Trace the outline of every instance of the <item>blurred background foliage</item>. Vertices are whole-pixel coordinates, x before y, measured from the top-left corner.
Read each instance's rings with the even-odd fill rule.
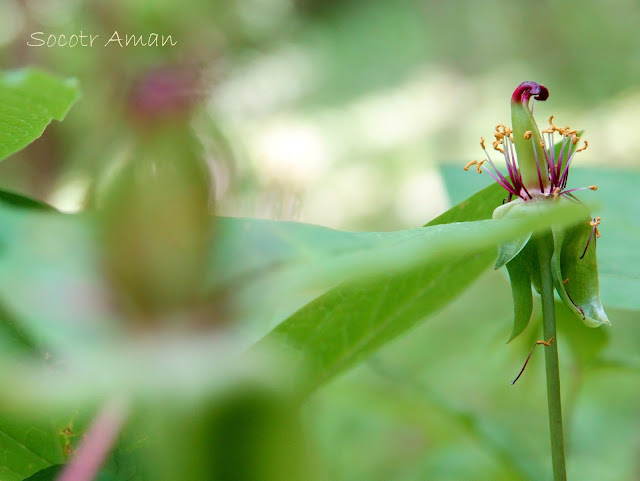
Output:
[[[165,2],[146,0],[0,0],[0,64],[5,68],[35,65],[79,79],[84,95],[63,124],[52,124],[38,141],[0,164],[0,186],[42,199],[69,213],[89,205],[94,185],[128,152],[138,133],[132,126],[128,95],[137,80],[153,69],[170,66],[197,74],[203,80],[192,88],[206,100],[206,112],[194,120],[211,171],[219,214],[297,220],[348,230],[388,230],[419,226],[443,211],[450,202],[439,165],[448,163],[460,166],[479,155],[478,137],[489,136],[497,122],[509,122],[509,95],[521,80],[536,80],[550,88],[550,100],[535,107],[539,121],[554,113],[558,124],[584,129],[591,146],[580,159],[581,166],[636,167],[640,149],[635,134],[640,124],[640,6],[632,0],[540,2],[510,1],[265,0]],[[507,347],[512,303],[505,274],[490,272],[454,304],[313,396],[303,407],[303,424],[319,479],[356,481],[545,479],[548,452],[542,355],[537,353],[522,380],[513,388],[509,384],[538,334],[531,329]],[[564,329],[574,329],[561,351],[570,478],[579,480],[640,479],[640,385],[638,381],[640,334],[635,312],[609,311],[614,328],[592,331],[567,321]],[[171,35],[179,44],[162,48],[105,47],[99,42],[91,48],[27,47],[30,32],[78,34],[81,30],[106,40],[114,33]],[[304,302],[296,299],[266,314],[254,337]]]

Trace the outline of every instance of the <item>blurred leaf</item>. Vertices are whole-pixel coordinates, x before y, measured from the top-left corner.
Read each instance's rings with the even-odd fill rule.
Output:
[[[259,385],[238,384],[225,391],[208,397],[201,402],[178,406],[160,401],[155,408],[143,413],[149,434],[149,442],[143,456],[145,477],[157,481],[172,481],[182,479],[209,481],[231,480],[236,481],[309,481],[315,478],[307,471],[308,455],[295,409],[289,399]]]
[[[569,180],[569,185],[577,187],[598,184],[598,192],[585,191],[576,194],[582,201],[591,200],[599,202],[598,215],[603,219],[599,228],[602,235],[597,241],[598,266],[600,285],[600,295],[604,306],[626,309],[640,310],[640,298],[637,294],[640,290],[640,251],[632,240],[640,238],[640,224],[637,220],[640,209],[640,197],[635,193],[640,182],[640,172],[629,170],[617,170],[573,168]],[[479,175],[472,175],[459,168],[445,166],[441,170],[450,198],[454,201],[465,197],[467,193],[493,182],[491,178]]]
[[[116,475],[117,479],[124,481],[143,481],[143,477],[141,471],[140,460],[141,450],[146,443],[148,438],[139,436],[132,436],[131,430],[125,430],[121,435],[115,448],[108,460],[105,463],[103,469]]]
[[[303,395],[319,386],[384,344],[390,341],[451,301],[493,262],[497,245],[501,242],[550,225],[538,213],[525,222],[520,218],[507,222],[501,220],[468,222],[461,222],[490,216],[497,203],[496,188],[491,186],[458,205],[429,224],[420,238],[422,251],[409,241],[397,246],[402,254],[396,256],[394,251],[382,251],[366,257],[370,267],[392,258],[397,264],[406,257],[411,259],[410,268],[401,273],[399,268],[373,277],[374,268],[366,272],[371,276],[361,282],[344,284],[316,299],[288,318],[264,338],[259,345],[275,342],[299,354],[308,370],[300,381]],[[520,226],[506,234],[500,230],[507,226],[515,227],[516,222]],[[445,225],[440,222],[460,222]],[[482,229],[490,225],[488,232]]]
[[[246,219],[224,219],[217,236],[221,245],[216,270],[224,281],[251,276],[255,277],[268,266],[285,266],[269,282],[286,294],[288,288],[320,284],[331,287],[349,279],[389,275],[393,272],[413,269],[416,264],[445,253],[454,257],[466,251],[474,254],[522,231],[522,222],[533,223],[530,218],[508,223],[486,220],[476,224],[462,223],[426,227],[387,233],[348,233],[310,225]],[[109,289],[105,282],[91,214],[71,215],[38,212],[4,206],[0,202],[0,266],[7,275],[0,278],[0,300],[17,319],[24,322],[25,330],[41,342],[70,346],[78,338],[100,340],[107,336],[113,320],[109,299]],[[494,189],[490,188],[456,209],[462,219],[487,217],[495,204]],[[446,214],[433,223],[446,221],[452,214]],[[253,232],[242,241],[242,232]],[[559,212],[550,215],[561,216]]]
[[[27,478],[24,479],[24,481],[54,481],[57,479],[57,475],[61,472],[65,465],[54,465],[56,466],[51,466],[40,471]],[[125,478],[120,478],[109,472],[104,471],[99,473],[97,477],[92,481],[125,481]]]
[[[0,302],[0,351],[5,354],[19,352],[33,352],[37,347],[34,337],[29,334],[20,321],[8,313]]]
[[[112,320],[109,307],[90,220],[86,215],[68,215],[39,210],[10,207],[0,201],[0,271],[4,272],[0,279],[0,303],[20,324],[20,328],[28,338],[51,349],[55,346],[72,346],[80,337],[84,340],[102,340],[113,326],[108,323]]]
[[[3,127],[0,131],[0,161],[20,150],[39,137],[52,119],[62,121],[73,104],[79,97],[79,90],[74,80],[59,78],[35,69],[27,69],[18,71],[4,72],[0,77],[0,123]]]
[[[0,190],[0,202],[3,202],[14,207],[45,210],[55,211],[55,208],[45,203],[38,200],[27,197],[17,193],[4,190]]]
[[[556,300],[555,304],[556,308],[557,328],[560,333],[562,341],[567,343],[573,355],[580,364],[584,367],[590,367],[598,358],[600,354],[609,341],[609,326],[604,326],[594,329],[588,328],[581,322],[576,317],[569,307],[564,303]]]

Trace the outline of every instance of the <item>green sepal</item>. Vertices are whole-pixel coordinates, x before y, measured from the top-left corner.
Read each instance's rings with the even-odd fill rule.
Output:
[[[554,248],[552,259],[552,271],[557,292],[565,305],[589,327],[597,327],[603,324],[610,325],[609,321],[600,300],[598,275],[596,255],[596,241],[594,233],[585,252],[585,248],[592,231],[591,218],[587,217],[584,221],[572,227],[561,229],[553,228]],[[567,283],[562,282],[567,279]]]
[[[513,329],[508,341],[509,343],[523,332],[528,325],[532,314],[533,306],[533,299],[531,285],[531,279],[527,265],[528,261],[528,256],[520,254],[515,257],[506,265],[509,275],[512,291],[514,310],[514,320]]]
[[[507,264],[518,255],[525,246],[531,237],[531,232],[528,235],[508,241],[500,245],[498,249],[498,255],[494,267],[496,270]],[[493,213],[493,219],[504,219],[517,216],[527,207],[525,203],[518,200],[513,201],[496,208]]]

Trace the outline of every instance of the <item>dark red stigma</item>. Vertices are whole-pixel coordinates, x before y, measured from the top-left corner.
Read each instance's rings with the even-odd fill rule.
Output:
[[[527,81],[521,83],[514,91],[512,97],[512,102],[520,102],[528,106],[529,99],[533,96],[536,100],[545,101],[549,95],[548,89],[542,85],[532,81]]]

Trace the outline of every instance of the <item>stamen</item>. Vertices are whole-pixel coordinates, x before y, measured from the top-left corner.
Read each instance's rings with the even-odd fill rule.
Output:
[[[481,167],[482,165],[486,160],[487,159],[483,159],[483,160],[477,163],[476,167],[476,171],[480,174],[482,173]]]
[[[532,131],[526,131],[523,136],[525,140],[529,140],[532,136]]]
[[[582,187],[565,190],[560,193],[563,195],[568,194],[576,191],[585,190],[597,190],[597,186],[591,186],[587,187]],[[595,189],[592,189],[592,187],[595,187]]]
[[[483,137],[481,137],[480,146],[481,146],[483,150],[484,149],[486,148],[485,145],[485,138]]]
[[[588,147],[588,142],[586,139],[584,142],[584,146],[580,148],[577,149],[576,152],[580,152],[586,150]],[[576,141],[574,144],[577,143]],[[577,139],[577,136],[576,137]]]
[[[567,289],[565,287],[565,291],[570,301],[576,309],[578,309],[582,315],[583,320],[584,320],[586,316],[585,315],[584,310],[573,301]]]
[[[556,165],[554,136],[553,132],[548,134],[548,154],[547,154],[550,159],[549,167],[550,167],[551,180],[552,184],[557,185],[557,180],[559,176],[559,168],[557,164]]]
[[[512,382],[511,384],[514,385],[521,376],[523,373],[532,355],[534,350],[537,345],[543,345],[547,347],[549,347],[555,338],[551,337],[548,341],[540,340],[536,341],[536,342],[532,348],[521,370],[517,376]]]
[[[569,282],[569,278],[565,278],[567,279],[563,280],[563,284],[567,284]]]
[[[522,177],[517,165],[516,160],[516,154],[513,139],[511,139],[507,144],[507,152],[505,155],[506,162],[509,169],[510,175],[513,185],[522,185]]]
[[[560,185],[564,188],[566,185],[568,178],[569,167],[572,160],[577,152],[577,149],[572,152],[571,151],[571,146],[567,155],[568,159],[565,165],[562,176],[560,178],[559,185]],[[575,144],[572,139],[572,145],[576,145]]]
[[[554,339],[554,337],[550,337],[549,341],[540,340],[536,341],[536,345],[543,345],[549,348]]]
[[[492,178],[497,182],[506,190],[514,195],[519,196],[518,192],[516,190],[494,165],[489,154],[485,148],[483,150],[487,157],[486,161],[487,160],[494,172],[492,172],[488,168],[487,171]]]
[[[598,189],[597,185],[593,185],[589,186],[589,190],[590,189],[594,191],[597,191]]]
[[[537,171],[539,180],[540,189],[541,193],[545,194],[544,193],[544,189],[540,168],[538,157],[533,138],[530,135],[531,141],[532,139],[532,144],[534,155],[536,162]]]
[[[471,166],[476,164],[479,162],[476,160],[472,160],[465,165],[463,169],[466,171],[468,171]]]
[[[587,250],[592,238],[593,238],[594,233],[596,234],[596,238],[600,237],[600,234],[598,229],[597,228],[600,224],[601,217],[598,217],[594,219],[589,223],[592,228],[584,250],[582,255],[581,255],[579,259],[583,259],[586,254]]]
[[[568,141],[568,137],[565,137],[562,142],[562,144],[561,149],[559,153],[558,164],[555,174],[554,181],[555,184],[558,185],[560,184],[563,158],[565,158],[564,152]]]

